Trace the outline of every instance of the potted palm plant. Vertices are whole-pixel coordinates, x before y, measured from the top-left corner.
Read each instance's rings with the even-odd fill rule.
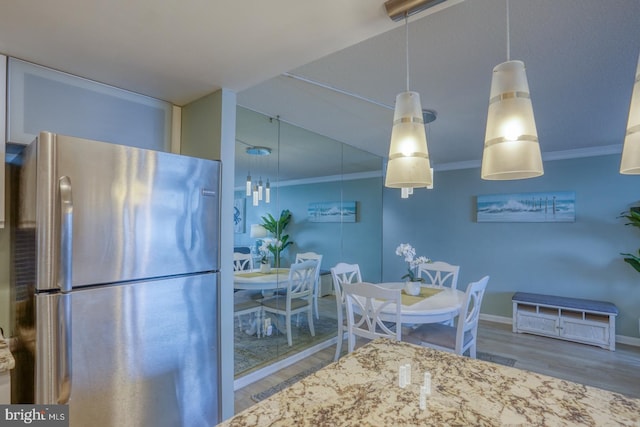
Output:
[[[281,212],[280,216],[277,220],[270,214],[261,217],[263,222],[262,226],[275,237],[268,243],[267,248],[273,255],[276,268],[280,267],[281,252],[294,242],[289,240],[289,235],[284,233],[285,229],[290,222],[292,217],[291,212],[286,209]]]

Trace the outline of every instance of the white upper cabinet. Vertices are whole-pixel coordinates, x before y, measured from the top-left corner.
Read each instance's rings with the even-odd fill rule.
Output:
[[[164,151],[171,151],[172,105],[167,102],[134,93],[47,68],[13,58],[9,58],[8,71],[7,142],[22,144],[30,144],[42,130],[83,138]]]

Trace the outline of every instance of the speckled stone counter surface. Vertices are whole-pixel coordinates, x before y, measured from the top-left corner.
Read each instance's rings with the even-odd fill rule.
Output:
[[[15,361],[9,349],[8,345],[4,339],[0,338],[0,373],[8,371],[14,368],[15,364]]]
[[[376,340],[286,389],[251,407],[222,423],[221,426],[450,426],[501,426],[506,425],[545,426],[640,426],[640,399],[627,398],[619,394],[493,363],[470,359],[405,343],[386,340]],[[431,392],[424,410],[419,409],[419,396],[425,370],[431,372]],[[398,384],[399,366],[410,362],[412,383],[402,390]]]

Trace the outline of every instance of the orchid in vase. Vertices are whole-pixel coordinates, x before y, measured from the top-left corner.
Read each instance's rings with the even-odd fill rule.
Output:
[[[258,251],[260,259],[260,263],[263,264],[269,264],[270,262],[268,257],[269,253],[269,247],[270,243],[268,239],[263,239],[261,244],[258,249]]]
[[[269,273],[271,269],[270,261],[269,259],[270,245],[272,244],[271,239],[263,239],[258,249],[259,254],[260,258],[260,271],[263,273]]]
[[[408,266],[408,273],[401,277],[401,279],[407,279],[411,282],[424,282],[423,278],[419,277],[419,267],[421,264],[433,262],[429,258],[422,256],[416,257],[416,251],[409,243],[401,243],[396,249],[396,255],[403,257]]]

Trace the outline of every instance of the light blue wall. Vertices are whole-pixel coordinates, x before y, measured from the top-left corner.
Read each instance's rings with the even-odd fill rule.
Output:
[[[479,169],[435,172],[435,190],[418,190],[407,200],[400,199],[400,190],[385,189],[383,195],[383,281],[397,281],[404,273],[405,263],[394,253],[397,244],[407,242],[416,247],[418,254],[460,265],[459,288],[465,289],[467,284],[486,275],[491,276],[482,309],[483,313],[510,317],[512,313],[511,298],[514,291],[523,291],[610,301],[616,304],[621,312],[617,320],[617,335],[639,337],[638,320],[640,313],[640,275],[622,260],[619,252],[636,252],[640,246],[640,231],[624,226],[619,214],[630,206],[640,204],[640,177],[619,175],[619,155],[577,159],[545,162],[545,174],[539,178],[516,181],[482,181]],[[476,196],[499,193],[562,191],[576,191],[576,223],[477,223],[475,217]]]
[[[327,270],[339,262],[359,263],[364,280],[375,282],[381,280],[380,243],[382,239],[382,218],[381,199],[382,177],[365,179],[287,186],[278,189],[271,205],[262,204],[254,208],[249,197],[246,202],[246,233],[235,235],[236,246],[248,246],[254,243],[249,234],[251,224],[261,223],[260,217],[270,212],[277,219],[282,209],[289,209],[292,214],[292,221],[285,231],[295,243],[283,253],[285,265],[295,259],[295,253],[312,251],[324,255],[321,268]],[[356,223],[315,223],[307,221],[307,211],[309,203],[339,201],[341,197],[345,201],[356,201],[358,213]],[[244,193],[236,191],[236,198],[245,197]]]

